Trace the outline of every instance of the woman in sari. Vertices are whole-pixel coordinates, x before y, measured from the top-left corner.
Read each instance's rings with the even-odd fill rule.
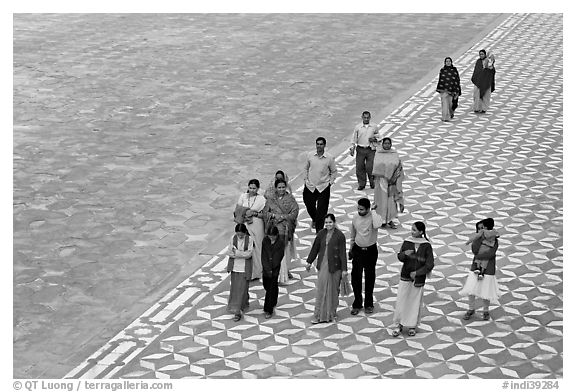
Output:
[[[494,64],[495,58],[491,53],[488,57],[484,49],[483,49],[479,51],[479,57],[476,62],[471,81],[474,83],[473,102],[473,108],[475,113],[485,113],[488,109],[490,104],[491,94],[495,89],[495,71]]]
[[[291,186],[289,184],[289,179],[287,175],[281,170],[278,170],[275,175],[273,179],[270,182],[263,196],[267,199],[273,196],[276,191],[275,185],[275,181],[278,179],[283,179],[286,183],[286,192],[287,192],[291,194],[292,192]]]
[[[434,259],[432,247],[426,235],[426,228],[424,222],[416,222],[412,225],[411,232],[411,236],[404,241],[397,256],[402,263],[402,267],[400,275],[400,281],[398,287],[396,304],[393,319],[395,326],[391,332],[394,337],[399,336],[404,326],[409,328],[408,335],[415,336],[423,300],[423,291],[427,275],[431,272],[434,266]]]
[[[263,196],[258,194],[260,184],[257,179],[251,179],[248,183],[248,188],[247,192],[241,194],[237,202],[236,211],[245,209],[243,222],[246,226],[250,235],[254,241],[255,249],[252,260],[253,265],[251,279],[257,279],[261,278],[262,271],[261,256],[261,251],[262,241],[264,237],[264,224],[262,218],[258,217],[258,213],[261,212],[265,205],[266,200]]]
[[[338,300],[342,275],[347,273],[346,242],[346,236],[336,227],[335,220],[335,216],[330,213],[326,215],[324,228],[318,232],[307,260],[308,265],[305,268],[309,271],[314,260],[318,257],[317,265],[318,277],[316,288],[316,298],[314,314],[312,324],[334,321],[337,315]]]
[[[286,284],[289,280],[289,269],[291,265],[292,258],[296,256],[296,251],[294,239],[294,234],[297,222],[297,217],[300,210],[294,196],[286,192],[286,181],[282,179],[275,179],[275,192],[267,200],[264,208],[259,215],[263,218],[266,223],[266,229],[270,226],[277,226],[280,237],[285,245],[284,259],[282,259],[280,271],[278,279],[279,284]]]
[[[442,117],[442,121],[448,121],[455,116],[454,115],[455,106],[453,106],[453,101],[458,99],[461,94],[460,77],[457,68],[453,66],[451,57],[446,57],[444,61],[444,67],[440,69],[439,78],[436,90],[440,95],[441,99]]]
[[[382,217],[383,221],[382,228],[388,226],[392,229],[396,229],[397,227],[393,220],[398,215],[398,211],[404,212],[404,202],[402,188],[402,184],[404,177],[402,163],[397,152],[391,148],[393,143],[389,137],[385,137],[382,142],[383,149],[376,152],[374,162],[372,175],[374,175],[376,188],[375,189],[375,196],[376,212]]]

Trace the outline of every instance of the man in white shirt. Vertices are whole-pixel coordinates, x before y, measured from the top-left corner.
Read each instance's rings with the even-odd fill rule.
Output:
[[[378,256],[377,240],[378,230],[383,222],[382,217],[374,211],[370,209],[370,201],[366,198],[360,198],[357,206],[358,214],[354,216],[352,222],[350,242],[349,259],[352,259],[351,283],[354,294],[354,300],[351,313],[353,315],[357,315],[364,304],[365,313],[370,314],[374,312],[373,295],[373,291],[375,283],[376,271],[376,264]],[[362,279],[363,271],[365,276],[365,296],[363,301],[362,294]]]
[[[323,136],[316,139],[316,152],[312,152],[308,153],[304,169],[304,182],[303,199],[308,213],[312,220],[312,228],[315,228],[317,233],[323,228],[325,217],[328,211],[330,195],[330,189],[335,180],[337,171],[334,157],[330,154],[325,152],[326,140]]]
[[[369,111],[362,112],[362,122],[355,126],[351,140],[350,155],[354,157],[354,151],[356,151],[356,174],[358,182],[358,190],[363,190],[366,185],[366,177],[368,177],[371,189],[375,189],[374,179],[372,172],[377,143],[380,137],[378,132],[384,125],[375,126],[370,123],[371,115]]]

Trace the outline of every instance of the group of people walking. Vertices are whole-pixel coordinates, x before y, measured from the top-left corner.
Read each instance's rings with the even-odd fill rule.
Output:
[[[231,273],[231,293],[229,299],[228,309],[235,314],[235,320],[239,321],[249,305],[248,300],[249,281],[261,278],[267,292],[265,303],[266,314],[270,318],[275,305],[278,293],[278,284],[286,284],[291,277],[289,269],[292,260],[296,254],[294,235],[299,212],[299,208],[288,183],[287,177],[283,171],[278,171],[271,181],[263,195],[259,193],[261,183],[256,179],[251,179],[248,183],[248,188],[246,192],[241,194],[234,209],[235,233],[231,239],[228,249],[229,262],[226,270]]]
[[[319,137],[316,152],[307,156],[305,182],[314,188],[313,192],[305,185],[304,191],[316,196],[315,215],[311,225],[317,233],[306,260],[306,270],[310,271],[314,261],[318,274],[315,305],[312,324],[336,321],[340,294],[348,285],[348,260],[352,261],[351,282],[354,299],[350,314],[356,317],[363,309],[366,314],[374,313],[374,291],[378,253],[378,229],[397,226],[389,224],[390,211],[397,213],[401,190],[397,183],[404,176],[399,158],[390,158],[387,154],[382,164],[385,168],[374,176],[375,193],[373,205],[367,197],[361,197],[357,202],[357,212],[352,219],[348,251],[346,237],[339,228],[334,214],[326,213],[320,224],[318,217],[321,210],[329,206],[317,206],[323,203],[321,194],[329,190],[334,181],[336,171],[333,158],[324,152],[325,140]],[[296,256],[294,238],[299,208],[283,172],[279,170],[263,194],[259,193],[260,183],[255,179],[249,180],[247,191],[240,196],[234,212],[236,227],[228,248],[229,259],[227,269],[232,274],[228,310],[234,314],[234,320],[239,321],[249,306],[249,281],[261,278],[265,290],[264,309],[265,318],[271,318],[278,301],[279,285],[287,283],[292,277],[289,271],[292,261]],[[431,242],[426,233],[426,223],[419,221],[412,224],[410,234],[403,242],[396,257],[402,263],[393,322],[392,336],[399,336],[405,328],[409,336],[415,336],[422,306],[424,285],[434,266],[434,255]],[[463,317],[467,320],[474,316],[476,296],[484,300],[483,318],[488,321],[490,301],[499,298],[498,285],[495,276],[495,258],[499,236],[490,217],[476,224],[476,232],[465,245],[470,244],[474,257],[467,279],[460,293],[469,297],[469,308]],[[390,151],[391,140],[384,137],[383,150]],[[385,204],[383,216],[377,210]],[[319,189],[318,183],[324,183],[324,189]]]
[[[326,151],[326,138],[318,137],[315,142],[316,150],[307,154],[304,169],[303,200],[311,220],[311,228],[316,231],[316,237],[306,260],[306,271],[310,270],[315,261],[318,272],[315,307],[312,324],[336,321],[340,293],[348,288],[348,260],[352,260],[351,285],[354,296],[350,315],[356,316],[363,309],[366,314],[374,313],[374,290],[378,252],[378,230],[384,228],[397,229],[397,225],[394,221],[404,209],[403,182],[405,175],[399,153],[392,148],[392,140],[379,134],[382,125],[372,126],[370,112],[364,110],[361,121],[353,130],[349,155],[356,156],[356,173],[359,191],[365,190],[367,183],[374,192],[374,203],[364,196],[357,201],[357,213],[352,220],[348,253],[345,234],[338,228],[334,214],[328,213],[331,188],[336,180],[337,168],[334,157]],[[239,321],[249,306],[249,281],[261,279],[265,290],[264,309],[265,318],[271,318],[278,300],[279,284],[286,284],[292,277],[290,268],[296,252],[294,236],[299,210],[285,173],[279,169],[263,193],[258,179],[250,179],[246,193],[241,193],[234,211],[235,233],[229,242],[227,271],[232,274],[228,310],[234,314],[234,320]],[[398,287],[392,335],[399,336],[405,328],[409,336],[415,336],[422,305],[424,285],[434,266],[434,253],[423,221],[412,223],[410,234],[403,242],[396,256],[402,265]],[[500,297],[495,274],[495,259],[499,236],[490,217],[476,224],[476,232],[465,245],[471,245],[474,257],[469,274],[460,293],[469,298],[469,308],[462,318],[467,320],[474,316],[476,297],[483,298],[483,318],[488,321],[490,301]],[[472,78],[474,85],[474,111],[485,113],[490,103],[490,95],[494,88],[494,56],[481,49]],[[447,121],[453,117],[461,91],[459,73],[448,56],[441,70],[437,87],[442,103],[442,120]]]
[[[494,65],[495,57],[492,53],[488,53],[483,49],[479,51],[479,57],[476,62],[471,80],[474,86],[473,93],[473,109],[475,113],[486,113],[490,106],[491,94],[495,89],[495,73],[496,71]],[[441,99],[442,117],[442,121],[450,121],[454,116],[455,109],[458,107],[458,101],[461,94],[460,76],[450,57],[446,57],[444,61],[444,65],[440,70],[436,90],[440,95]]]
[[[234,313],[236,322],[242,318],[242,313],[249,307],[248,296],[249,282],[261,278],[266,292],[264,310],[266,319],[271,317],[277,302],[279,284],[286,284],[293,278],[290,269],[293,260],[296,256],[294,236],[299,210],[298,204],[292,194],[287,175],[279,169],[262,196],[260,189],[260,182],[256,179],[250,179],[246,193],[241,194],[234,209],[235,232],[230,241],[228,249],[229,262],[226,270],[231,273],[231,287],[228,306],[228,310]],[[325,151],[326,139],[319,136],[316,140],[316,151],[308,153],[305,166],[303,199],[311,219],[311,226],[317,233],[323,232],[329,205],[331,187],[334,183],[337,171],[334,157]]]

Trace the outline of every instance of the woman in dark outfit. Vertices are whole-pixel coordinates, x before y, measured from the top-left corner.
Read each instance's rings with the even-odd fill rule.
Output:
[[[262,251],[261,256],[263,272],[263,285],[266,292],[264,306],[265,319],[271,318],[278,299],[278,279],[281,266],[281,262],[284,256],[284,243],[279,236],[278,227],[270,226],[262,243]]]
[[[477,59],[471,80],[474,84],[473,101],[473,108],[475,113],[485,113],[489,108],[490,104],[491,94],[495,89],[495,78],[494,57],[493,55],[487,55],[485,50],[483,49],[479,51],[479,58]]]
[[[442,121],[448,121],[454,117],[454,112],[455,108],[453,105],[453,101],[458,99],[461,94],[460,77],[457,68],[453,66],[452,60],[450,57],[446,57],[444,61],[444,67],[440,69],[438,82],[436,90],[441,96],[442,117]]]

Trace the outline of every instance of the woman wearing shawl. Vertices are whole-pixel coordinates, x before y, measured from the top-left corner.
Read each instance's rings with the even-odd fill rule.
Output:
[[[309,271],[314,260],[318,257],[317,265],[318,277],[316,288],[316,299],[313,319],[311,324],[315,324],[334,321],[337,315],[338,300],[342,275],[347,273],[346,236],[336,227],[335,220],[335,216],[330,213],[326,215],[324,228],[318,232],[306,262],[308,263],[306,267],[307,271]]]
[[[275,186],[275,181],[278,179],[283,179],[286,183],[286,192],[290,193],[291,195],[292,191],[291,187],[289,184],[289,179],[287,175],[281,170],[278,170],[275,175],[275,176],[270,182],[263,196],[267,199],[273,196],[276,191]]]
[[[460,77],[457,68],[453,66],[451,57],[446,57],[444,61],[444,67],[440,69],[439,78],[436,90],[440,94],[442,111],[442,121],[448,121],[454,117],[455,104],[453,107],[453,101],[456,101],[461,94]]]
[[[262,271],[261,254],[262,241],[264,237],[264,224],[262,218],[258,217],[258,213],[265,207],[266,200],[263,196],[258,194],[260,184],[257,179],[251,179],[248,183],[248,188],[247,192],[241,194],[237,203],[236,210],[239,210],[239,207],[245,209],[243,222],[246,226],[250,235],[254,241],[255,249],[252,260],[252,270],[251,279],[257,279],[261,278]]]
[[[270,226],[276,226],[279,232],[279,236],[285,244],[284,258],[282,260],[278,282],[285,285],[289,280],[289,269],[292,259],[296,254],[296,250],[294,240],[294,234],[297,222],[297,218],[299,211],[298,205],[294,197],[290,194],[286,192],[286,181],[282,179],[275,179],[275,192],[267,200],[264,208],[260,214],[266,223],[266,229]]]
[[[495,58],[491,53],[488,57],[484,49],[483,49],[479,51],[479,58],[476,62],[472,77],[472,81],[474,85],[473,102],[473,108],[475,113],[485,113],[488,109],[490,104],[491,94],[495,89],[495,70],[494,66]]]
[[[420,310],[422,306],[423,292],[425,281],[427,276],[432,270],[434,266],[434,259],[432,247],[426,235],[426,228],[423,222],[418,221],[413,224],[411,230],[411,236],[404,241],[397,256],[403,264],[400,275],[400,281],[398,286],[395,310],[393,319],[395,326],[391,332],[394,337],[399,336],[404,326],[409,327],[408,335],[414,337],[420,316]]]
[[[376,188],[375,191],[374,201],[376,205],[376,211],[383,219],[383,228],[387,225],[393,229],[398,228],[392,220],[398,216],[398,211],[404,212],[404,202],[402,188],[402,183],[404,178],[404,174],[402,164],[398,154],[392,147],[392,142],[389,137],[385,137],[382,141],[383,150],[377,150],[375,156],[372,175],[374,175]]]

